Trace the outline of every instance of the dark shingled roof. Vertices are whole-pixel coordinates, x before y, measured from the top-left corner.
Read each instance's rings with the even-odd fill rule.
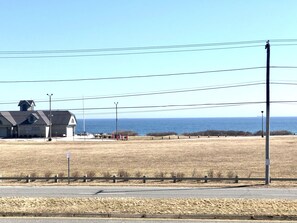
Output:
[[[72,116],[76,117],[71,112],[62,110],[52,110],[52,124],[55,125],[68,125],[71,117]],[[48,111],[43,111],[45,115],[49,118],[50,116],[50,112]]]
[[[35,107],[35,103],[34,100],[21,100],[18,105],[19,106],[23,103],[25,102],[29,104],[28,105],[32,106],[33,104]]]
[[[9,112],[15,121],[17,125],[23,124],[27,124],[27,120],[30,116],[32,114],[36,117],[40,117],[40,116],[37,111],[11,111]],[[35,125],[46,125],[48,124],[48,120],[44,120],[43,118],[40,118],[36,120],[37,121],[31,124]]]

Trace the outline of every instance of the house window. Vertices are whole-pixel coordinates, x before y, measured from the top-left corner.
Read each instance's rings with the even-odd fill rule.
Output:
[[[32,114],[28,117],[28,121],[31,125],[32,124],[38,120],[38,117],[36,117],[36,114],[32,113],[34,114]]]
[[[3,125],[3,123],[0,119],[0,125]]]
[[[27,111],[28,110],[28,106],[26,104],[22,104],[21,107],[21,111]]]

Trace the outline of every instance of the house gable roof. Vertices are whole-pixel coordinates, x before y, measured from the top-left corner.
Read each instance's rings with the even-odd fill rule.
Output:
[[[15,120],[11,115],[10,112],[0,112],[1,116],[2,116],[12,125],[16,125],[17,124]]]
[[[35,104],[34,100],[21,100],[18,105],[19,106],[20,106],[25,103],[29,105],[31,108],[31,106],[35,106]]]
[[[55,125],[69,125],[70,121],[70,120],[73,116],[75,119],[75,117],[71,112],[64,110],[53,110],[52,112],[51,110],[52,116],[52,124]],[[43,111],[46,116],[46,117],[50,117],[50,112],[48,111]],[[76,121],[75,124],[76,126]]]

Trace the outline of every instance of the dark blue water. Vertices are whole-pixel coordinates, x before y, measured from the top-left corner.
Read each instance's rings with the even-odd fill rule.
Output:
[[[175,132],[179,134],[193,132],[209,130],[230,130],[255,132],[262,129],[262,117],[256,117],[254,118],[167,118],[127,119],[118,119],[118,130],[130,130],[136,132],[140,135],[146,135],[147,133],[158,132]],[[93,133],[110,133],[115,132],[116,126],[115,119],[85,119],[86,132]],[[271,131],[280,130],[287,130],[297,134],[297,117],[272,117],[271,120],[270,127]],[[83,120],[79,118],[76,132],[78,133],[83,132]],[[264,117],[264,132],[266,125]]]

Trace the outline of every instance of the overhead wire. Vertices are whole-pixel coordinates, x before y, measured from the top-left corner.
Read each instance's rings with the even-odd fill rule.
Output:
[[[226,42],[204,43],[185,44],[165,45],[138,46],[134,47],[122,47],[104,48],[100,48],[78,49],[73,49],[65,50],[67,49],[41,50],[30,50],[24,51],[18,50],[12,51],[14,50],[8,51],[0,51],[0,54],[50,54],[73,53],[80,53],[101,52],[124,51],[129,51],[150,50],[169,49],[182,48],[186,48],[209,47],[226,46],[235,45],[243,45],[258,44],[262,44],[266,42],[268,40],[252,40],[248,41],[242,41]],[[275,42],[278,43],[297,42],[297,39],[271,39],[270,42],[271,43]]]
[[[152,51],[135,52],[117,53],[113,53],[93,54],[84,54],[66,55],[62,55],[38,56],[0,56],[0,59],[32,59],[37,58],[35,59],[50,58],[71,58],[80,57],[93,57],[112,56],[116,56],[135,55],[156,54],[173,53],[177,53],[194,52],[203,51],[224,50],[236,49],[249,48],[262,47],[262,45],[250,45],[252,46],[248,46],[228,47],[213,48],[195,49],[180,50]]]
[[[170,89],[161,91],[145,92],[125,93],[121,93],[114,95],[92,96],[77,97],[67,98],[60,98],[52,99],[52,102],[57,102],[55,103],[62,102],[78,101],[97,100],[103,99],[122,98],[132,97],[149,96],[159,95],[170,94],[174,94],[185,93],[203,91],[217,90],[243,87],[247,87],[263,85],[266,83],[263,81],[259,81],[257,82],[251,82],[235,83],[227,85],[223,85],[207,86],[194,88],[178,89]],[[297,85],[297,82],[294,83],[294,82],[286,80],[287,81],[273,81],[269,84],[274,85]],[[20,101],[14,100],[16,101],[6,102],[0,102],[0,105],[16,104]],[[48,103],[48,100],[41,99],[34,100],[35,102],[40,103]]]
[[[139,75],[123,76],[105,77],[85,78],[80,78],[74,79],[76,78],[66,79],[56,79],[36,80],[14,80],[0,81],[0,84],[9,84],[30,83],[40,83],[61,82],[74,82],[89,81],[93,81],[114,80],[130,79],[141,78],[146,78],[163,77],[176,76],[193,75],[202,74],[213,73],[230,72],[241,71],[252,70],[263,69],[266,67],[264,66],[259,66],[255,67],[247,67],[237,68],[225,69],[213,70],[203,71],[183,72],[175,73],[157,74]]]

